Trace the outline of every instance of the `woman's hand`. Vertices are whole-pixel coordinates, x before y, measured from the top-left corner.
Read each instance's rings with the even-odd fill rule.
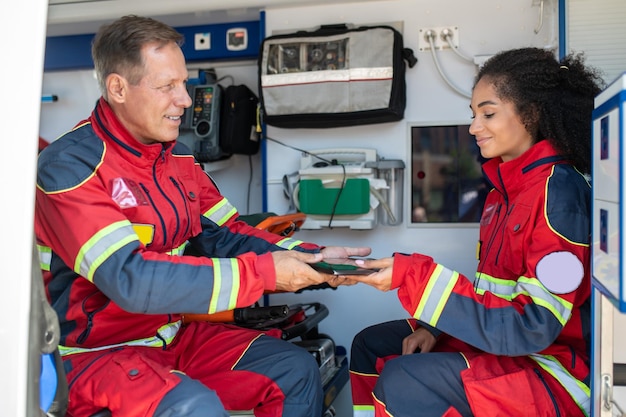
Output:
[[[356,265],[362,268],[379,270],[377,272],[367,275],[355,275],[350,277],[353,281],[364,283],[385,292],[390,290],[392,282],[393,263],[394,261],[392,257],[373,260],[363,260],[359,259],[355,261]]]
[[[347,259],[354,256],[368,256],[371,252],[371,248],[367,247],[349,247],[333,246],[329,246],[322,249],[321,252],[325,260],[330,259]]]
[[[419,350],[419,352],[424,353],[431,351],[436,344],[437,340],[433,334],[429,332],[426,328],[418,327],[412,334],[404,338],[402,344],[402,354],[405,355],[412,354]]]

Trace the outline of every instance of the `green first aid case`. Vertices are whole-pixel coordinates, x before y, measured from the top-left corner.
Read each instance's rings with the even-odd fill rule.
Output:
[[[329,215],[333,214],[333,207],[335,215],[361,215],[369,212],[370,208],[370,199],[369,180],[362,178],[350,178],[346,180],[343,189],[336,187],[337,183],[333,182],[334,187],[325,187],[320,179],[302,179],[299,184],[298,198],[300,211],[307,214],[318,215]],[[341,189],[341,192],[335,208],[335,203]]]

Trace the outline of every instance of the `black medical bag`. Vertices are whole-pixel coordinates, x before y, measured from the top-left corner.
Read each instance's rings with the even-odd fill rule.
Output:
[[[245,85],[241,85],[231,85],[223,89],[220,122],[220,147],[226,154],[237,154],[252,155],[257,153],[259,149],[260,125],[258,118],[258,97]]]

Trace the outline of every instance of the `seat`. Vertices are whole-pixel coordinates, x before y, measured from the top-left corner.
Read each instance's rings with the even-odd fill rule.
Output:
[[[49,417],[65,417],[68,403],[68,385],[63,364],[58,347],[60,336],[60,329],[57,315],[49,303],[45,294],[35,239],[33,237],[33,247],[31,273],[31,304],[32,308],[30,330],[32,342],[29,347],[32,367],[36,368],[35,364],[39,363],[37,377],[32,380],[38,382],[38,386],[31,388],[32,395],[38,397],[36,402],[39,406],[39,411],[30,413],[27,415],[38,415],[42,413]],[[110,410],[103,409],[88,417],[111,417]]]
[[[259,229],[268,231],[275,234],[285,237],[292,236],[297,231],[298,231],[306,219],[306,214],[300,212],[278,215],[272,212],[260,213],[240,216],[239,219]]]
[[[183,323],[194,321],[229,322],[244,327],[260,330],[279,329],[283,340],[288,340],[308,350],[316,359],[320,368],[324,393],[323,416],[334,416],[332,404],[343,387],[349,381],[349,375],[347,355],[345,348],[335,345],[331,337],[325,334],[319,333],[318,324],[329,315],[327,307],[320,303],[314,303],[277,306],[258,307],[258,303],[251,307],[243,308],[211,314],[183,314]],[[241,220],[260,229],[285,237],[289,237],[299,230],[306,219],[306,214],[300,212],[281,215],[269,212],[240,216]],[[231,411],[230,416],[255,416],[251,411]],[[330,288],[326,283],[309,287],[303,290]]]

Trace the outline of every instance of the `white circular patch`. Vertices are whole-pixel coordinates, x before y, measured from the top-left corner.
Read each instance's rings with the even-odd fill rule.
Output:
[[[584,268],[582,262],[573,254],[569,252],[554,252],[542,258],[538,263],[536,269],[537,278],[548,290],[556,294],[563,294],[571,292],[577,289],[583,280],[584,274]]]

